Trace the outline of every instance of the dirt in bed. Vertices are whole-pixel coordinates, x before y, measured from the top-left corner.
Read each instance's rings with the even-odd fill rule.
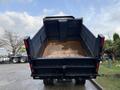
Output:
[[[82,46],[80,42],[81,41],[54,41],[50,40],[52,41],[48,41],[44,50],[42,57],[82,57],[87,56],[87,54],[85,50]]]

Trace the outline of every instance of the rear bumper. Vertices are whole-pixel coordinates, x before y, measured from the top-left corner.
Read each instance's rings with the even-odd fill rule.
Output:
[[[45,75],[41,74],[38,75],[34,74],[32,75],[33,79],[49,79],[47,78],[52,79],[74,79],[78,78],[87,79],[95,79],[97,75],[98,77],[98,74],[64,74],[66,75],[60,74],[49,74]]]

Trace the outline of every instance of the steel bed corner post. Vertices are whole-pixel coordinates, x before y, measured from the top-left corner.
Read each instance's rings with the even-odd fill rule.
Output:
[[[96,71],[98,74],[99,66],[101,58],[103,51],[102,53],[104,44],[105,37],[101,34],[99,34],[97,38],[98,47],[97,54],[98,60],[99,60],[97,64],[96,65]]]
[[[30,41],[30,37],[26,37],[24,40],[24,43],[28,57],[28,60],[31,72],[31,77],[33,73],[34,72],[32,68],[32,64],[31,61],[32,57],[30,45],[31,44]]]

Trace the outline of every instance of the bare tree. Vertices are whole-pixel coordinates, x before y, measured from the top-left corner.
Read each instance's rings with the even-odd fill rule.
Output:
[[[10,52],[14,55],[16,55],[19,51],[23,45],[23,40],[24,39],[20,38],[21,37],[16,34],[12,32],[6,30],[2,38],[0,38],[0,47],[4,47],[6,50]]]

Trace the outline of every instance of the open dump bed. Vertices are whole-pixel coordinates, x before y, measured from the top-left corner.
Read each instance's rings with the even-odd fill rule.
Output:
[[[62,41],[52,40],[48,40],[46,44],[46,46],[43,51],[44,51],[42,55],[42,57],[56,58],[57,56],[57,58],[62,57],[84,57],[88,55],[85,48],[83,46],[81,42],[79,41],[81,40],[77,41]]]
[[[60,17],[46,17],[43,22],[44,24],[43,26],[38,32],[31,40],[30,37],[29,37],[25,39],[25,44],[29,60],[31,70],[33,78],[38,79],[47,79],[62,78],[60,79],[67,78],[82,78],[86,79],[95,78],[98,74],[98,70],[100,58],[104,41],[104,37],[102,35],[98,35],[97,39],[85,26],[82,22],[82,19],[75,19],[75,18],[71,16],[67,16],[67,17],[62,16]]]

